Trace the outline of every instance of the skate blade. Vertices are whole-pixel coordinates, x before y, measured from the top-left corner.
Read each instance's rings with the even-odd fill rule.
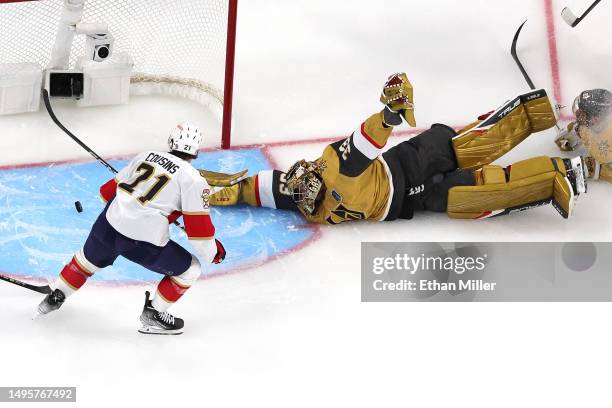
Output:
[[[183,330],[182,329],[172,330],[166,330],[151,326],[142,326],[138,331],[139,333],[153,335],[178,335],[183,334]]]
[[[45,316],[50,313],[48,312],[46,313],[42,312],[38,309],[37,309],[31,319],[34,321],[39,319],[43,316]]]

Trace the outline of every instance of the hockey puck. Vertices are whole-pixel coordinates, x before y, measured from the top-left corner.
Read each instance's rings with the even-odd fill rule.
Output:
[[[80,201],[76,201],[74,204],[77,211],[77,212],[81,213],[83,212],[83,208],[81,203]]]

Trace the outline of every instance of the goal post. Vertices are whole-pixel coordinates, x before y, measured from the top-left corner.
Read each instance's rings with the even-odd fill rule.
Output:
[[[222,149],[229,149],[231,145],[232,114],[235,56],[237,18],[238,0],[229,0],[226,48],[225,73],[224,90],[224,99],[222,121]]]
[[[11,114],[11,107],[27,106],[21,112],[32,111],[39,106],[38,100],[21,101],[17,89],[23,94],[36,94],[24,91],[24,81],[31,81],[30,90],[34,90],[42,82],[31,80],[39,66],[46,89],[54,80],[48,75],[56,70],[68,70],[68,76],[77,71],[85,83],[84,89],[102,89],[109,73],[116,76],[117,89],[121,89],[122,97],[111,98],[109,104],[127,102],[128,94],[135,95],[161,94],[190,99],[203,105],[217,116],[222,149],[230,148],[231,144],[233,88],[238,0],[0,0],[0,114]],[[107,100],[88,100],[87,96],[77,95],[77,106],[93,106],[106,104]],[[102,77],[96,88],[91,88],[97,77]],[[91,95],[105,93],[89,91]],[[11,81],[21,87],[12,86]]]

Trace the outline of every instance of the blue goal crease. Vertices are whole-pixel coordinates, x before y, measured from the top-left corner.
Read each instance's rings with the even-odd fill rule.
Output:
[[[113,176],[103,166],[95,162],[0,170],[0,271],[26,277],[55,278],[63,266],[84,243],[91,226],[103,208],[103,204],[99,196],[99,187]],[[228,272],[264,262],[303,243],[313,237],[313,229],[301,228],[307,224],[300,215],[292,212],[244,206],[213,208],[212,217],[217,231],[216,236],[225,246],[228,255],[221,265],[204,265],[203,273],[209,275]],[[259,149],[246,149],[237,151],[202,152],[194,163],[195,167],[214,171],[235,173],[248,167],[250,175],[262,170],[271,168],[271,164]],[[92,279],[100,281],[147,282],[159,280],[159,275],[120,257],[113,266],[99,271]],[[171,227],[171,238],[194,252],[183,232],[175,227]],[[113,167],[120,169],[127,164],[128,160],[112,160]],[[75,201],[81,201],[84,210],[81,214],[75,210]]]

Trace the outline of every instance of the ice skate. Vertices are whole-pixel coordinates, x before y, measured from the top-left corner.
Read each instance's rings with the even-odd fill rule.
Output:
[[[167,312],[160,312],[153,308],[150,298],[150,292],[146,291],[146,295],[145,304],[140,319],[142,326],[139,330],[140,333],[147,334],[170,335],[178,335],[183,333],[184,322],[182,319],[175,317]]]
[[[47,295],[39,305],[37,309],[36,313],[33,318],[35,319],[40,316],[45,315],[51,312],[58,310],[63,304],[66,298],[65,294],[59,289],[55,289],[54,291]]]
[[[580,155],[571,159],[565,159],[564,161],[566,165],[567,171],[567,176],[570,181],[575,195],[577,196],[584,193],[587,193],[587,182],[586,180],[589,176],[588,172],[588,168],[584,160]]]
[[[565,218],[569,218],[573,213],[578,196],[587,192],[587,184],[588,170],[582,157],[578,156],[571,159],[563,159],[562,161],[566,169],[566,177],[557,177],[555,183],[553,205],[556,210]]]

